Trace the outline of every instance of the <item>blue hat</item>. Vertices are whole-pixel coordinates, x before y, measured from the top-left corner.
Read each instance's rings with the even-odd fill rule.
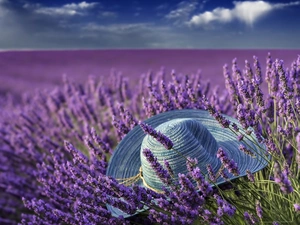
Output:
[[[142,169],[143,179],[136,180],[135,184],[149,188],[158,192],[162,190],[163,184],[156,175],[148,161],[142,153],[143,149],[148,148],[163,166],[163,159],[168,161],[175,175],[173,179],[178,179],[177,173],[187,173],[186,162],[186,157],[197,158],[198,162],[198,166],[204,174],[208,174],[206,167],[207,163],[211,165],[215,174],[219,171],[222,165],[220,161],[217,157],[217,152],[220,147],[227,153],[229,158],[234,160],[239,169],[239,175],[228,174],[229,180],[231,180],[247,175],[247,170],[254,173],[264,168],[267,164],[266,150],[264,145],[259,143],[253,133],[242,141],[238,141],[237,136],[234,131],[227,128],[223,128],[207,111],[187,109],[185,110],[174,110],[156,115],[144,121],[146,123],[169,138],[173,143],[173,149],[177,150],[167,149],[160,143],[150,136],[145,134],[141,127],[137,126],[126,135],[116,148],[109,162],[106,174],[120,180],[135,177],[140,173],[140,168]],[[131,216],[118,209],[108,205],[108,209],[115,216],[123,215],[125,218]],[[240,144],[244,145],[254,153],[256,157],[252,157],[239,150]],[[223,115],[229,121],[236,124],[241,131],[243,129],[237,120],[233,118]],[[226,182],[225,178],[219,177],[212,185],[218,185]]]

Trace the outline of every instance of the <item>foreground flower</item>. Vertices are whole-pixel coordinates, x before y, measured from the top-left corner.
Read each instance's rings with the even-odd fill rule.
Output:
[[[221,148],[220,147],[217,153],[217,156],[220,160],[225,168],[231,173],[237,176],[239,175],[239,170],[236,163],[231,159],[230,160],[226,152]]]
[[[140,125],[144,132],[149,135],[156,139],[159,142],[167,149],[172,149],[173,145],[172,141],[166,136],[160,132],[158,130],[158,132],[150,126],[144,123],[145,122],[140,122]]]
[[[296,224],[300,222],[295,213],[299,211],[300,196],[295,190],[299,190],[299,172],[300,56],[291,66],[290,70],[285,69],[282,61],[272,59],[270,54],[267,59],[266,80],[269,93],[262,92],[263,73],[255,56],[252,70],[250,63],[246,61],[244,72],[238,68],[237,59],[233,61],[232,75],[227,66],[223,67],[227,92],[221,95],[217,89],[210,93],[208,85],[203,84],[198,75],[186,76],[179,76],[174,73],[169,83],[158,75],[149,74],[141,78],[139,87],[135,91],[128,88],[128,81],[119,75],[112,74],[112,82],[107,82],[91,78],[84,84],[76,85],[65,79],[63,87],[57,88],[50,93],[42,92],[25,100],[13,112],[9,104],[2,111],[0,121],[0,224],[129,224],[140,219],[139,223],[210,224],[242,224],[246,222],[253,224],[260,220],[264,222],[281,221],[285,223]],[[105,175],[109,158],[118,142],[140,121],[165,111],[190,108],[199,109],[209,109],[218,122],[226,129],[233,129],[243,146],[241,150],[248,153],[252,152],[251,146],[244,146],[243,141],[251,138],[250,133],[254,134],[260,142],[266,145],[270,154],[270,166],[257,174],[247,173],[251,183],[246,179],[239,179],[226,186],[211,188],[198,167],[189,166],[189,174],[179,174],[179,183],[172,186],[161,194],[136,185],[126,186],[117,180]],[[131,214],[146,207],[150,210],[141,215],[130,218],[115,217],[107,208],[107,204]],[[238,174],[238,169],[220,149],[218,156],[230,173]],[[154,163],[155,159],[146,151],[148,158],[159,172],[172,173],[167,162],[160,166]],[[238,128],[221,117],[221,113],[234,116],[238,119],[243,128]],[[167,149],[173,148],[171,143],[161,138]],[[215,181],[217,174],[210,173],[210,180]],[[225,170],[218,175],[227,176]]]

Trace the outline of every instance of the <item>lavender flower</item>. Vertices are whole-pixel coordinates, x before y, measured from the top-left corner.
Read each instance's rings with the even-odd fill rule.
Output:
[[[239,175],[239,171],[237,165],[232,159],[230,160],[226,152],[221,148],[220,147],[217,153],[217,158],[219,158],[222,163],[227,170],[231,173],[237,176]]]
[[[289,179],[287,175],[288,174],[283,173],[278,162],[275,162],[274,165],[274,179],[276,183],[280,185],[280,189],[281,189],[283,193],[288,194],[292,192],[293,192],[293,188]]]
[[[191,172],[195,169],[198,164],[198,162],[197,158],[195,158],[187,157],[186,166],[187,166],[187,170],[190,172]]]
[[[248,126],[249,127],[248,123],[246,119],[247,115],[246,116],[246,111],[243,106],[244,105],[240,104],[237,107],[237,116],[239,121],[245,130],[247,130]]]
[[[241,142],[243,140],[244,136],[242,133],[241,135],[239,135],[237,136],[237,140]]]
[[[255,154],[244,146],[245,145],[240,145],[239,147],[239,151],[240,150],[244,153],[252,157],[255,157]]]
[[[206,98],[204,102],[205,104],[206,110],[220,123],[223,128],[229,128],[230,125],[230,121],[227,119],[222,115],[218,112],[216,110],[214,106],[209,103],[207,99]]]
[[[167,170],[171,177],[175,176],[174,175],[174,172],[171,167],[168,161],[166,160],[164,160],[164,164]]]
[[[167,149],[172,149],[173,145],[173,143],[170,139],[160,132],[155,131],[151,126],[146,124],[147,123],[141,122],[140,121],[140,125],[144,132],[149,135],[156,139],[159,142]]]
[[[153,223],[171,224],[184,224],[182,225],[192,224],[193,221],[191,219],[183,217],[177,216],[176,217],[172,215],[170,216],[165,214],[161,212],[158,212],[154,210],[150,209],[149,216],[150,221]]]
[[[298,165],[298,168],[300,168],[300,133],[298,133],[296,137],[297,146],[296,153],[296,161]]]
[[[221,217],[225,214],[227,214],[229,216],[233,216],[235,213],[236,209],[226,201],[219,196],[220,195],[215,194],[214,197],[215,198],[217,202],[218,208],[217,212],[219,217]]]
[[[123,104],[119,104],[120,113],[123,121],[127,122],[125,123],[126,127],[130,127],[132,129],[138,124],[137,120],[136,120],[128,109],[125,109]]]
[[[269,83],[271,79],[272,63],[273,63],[272,60],[270,52],[269,51],[266,61],[266,70],[265,79],[267,83]]]
[[[208,164],[206,167],[209,175],[209,179],[213,182],[217,181],[216,180],[216,175],[213,170],[211,164]]]
[[[257,57],[256,56],[252,57],[254,58],[255,76],[253,80],[253,85],[255,90],[255,94],[257,105],[260,107],[264,107],[263,94],[261,90],[259,85],[262,83],[262,74],[260,65]]]
[[[192,209],[197,209],[198,206],[202,205],[204,201],[203,198],[198,193],[190,179],[186,175],[182,174],[179,173],[178,176],[179,183],[181,186],[180,192],[178,196],[178,198],[183,205]]]
[[[197,186],[198,188],[201,192],[203,196],[209,196],[212,192],[212,188],[209,182],[207,182],[201,173],[201,171],[198,166],[191,171],[191,175],[193,179],[197,182]]]
[[[234,107],[234,109],[235,111],[237,107],[237,103],[239,99],[240,101],[240,95],[239,97],[238,92],[235,83],[232,78],[230,74],[228,69],[228,65],[225,64],[223,68],[223,72],[225,80],[225,84],[231,98],[230,100]]]
[[[246,212],[244,214],[244,218],[248,225],[249,224],[256,224],[258,222],[256,217],[253,216],[253,214]]]
[[[296,212],[300,212],[300,204],[295,204],[293,205]]]
[[[169,185],[172,183],[172,179],[170,174],[166,171],[158,161],[157,159],[149,149],[143,149],[142,154],[146,157],[147,161],[148,161],[158,177],[162,180],[164,184]]]
[[[257,216],[261,219],[263,216],[263,210],[259,201],[257,201],[256,204],[256,212]]]
[[[218,175],[219,175],[226,180],[229,179],[228,173],[227,172],[225,168],[221,169],[219,172],[218,170]]]
[[[293,87],[291,85],[291,81],[290,81],[286,72],[283,68],[283,61],[281,60],[276,60],[275,63],[275,65],[279,75],[280,85],[281,90],[284,94],[285,98],[288,99],[292,98],[293,95],[291,94],[293,91]]]
[[[232,128],[235,130],[233,131],[239,132],[239,129],[236,123],[232,123]]]
[[[113,124],[117,129],[117,131],[119,138],[120,141],[130,130],[131,129],[127,127],[125,123],[121,120],[116,119],[116,117],[113,117]]]
[[[255,181],[254,175],[250,172],[252,171],[247,170],[246,173],[247,173],[247,177],[249,180],[250,181],[254,183]]]
[[[96,132],[96,131],[93,127],[91,130],[91,134],[93,138],[93,139],[98,145],[102,150],[105,153],[112,153],[112,151],[110,147],[109,148],[109,144],[101,139]]]

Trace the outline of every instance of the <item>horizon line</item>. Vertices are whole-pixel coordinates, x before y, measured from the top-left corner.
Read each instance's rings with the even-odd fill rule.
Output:
[[[17,49],[11,48],[13,49],[0,49],[0,52],[23,52],[44,51],[103,51],[110,50],[108,51],[127,50],[213,50],[263,50],[291,50],[295,51],[300,50],[300,48],[45,48],[35,49],[25,48]]]

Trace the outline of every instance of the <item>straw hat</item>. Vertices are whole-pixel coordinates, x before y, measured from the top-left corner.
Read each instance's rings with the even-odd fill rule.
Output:
[[[145,157],[142,153],[143,149],[148,148],[163,166],[163,160],[167,160],[175,174],[174,179],[177,179],[177,173],[187,173],[186,162],[186,157],[198,158],[198,166],[204,174],[208,174],[206,167],[207,163],[211,165],[216,174],[222,165],[220,161],[217,157],[217,152],[220,146],[228,154],[229,158],[234,160],[237,164],[240,172],[238,176],[228,173],[229,180],[231,180],[247,175],[246,171],[248,170],[254,173],[264,168],[267,164],[266,153],[265,146],[258,143],[254,135],[242,141],[237,141],[237,135],[229,129],[223,128],[207,111],[186,109],[188,110],[174,110],[156,115],[144,121],[146,123],[169,138],[173,143],[173,148],[177,150],[169,150],[149,135],[146,135],[139,125],[137,126],[126,135],[116,148],[110,160],[106,174],[117,179],[124,179],[136,177],[142,167],[143,179],[136,180],[136,184],[161,192],[163,185],[159,178],[158,178]],[[125,217],[133,216],[125,213],[120,210],[108,205],[108,208],[114,216],[122,215]],[[240,143],[256,154],[255,159],[239,150]],[[220,176],[212,185],[218,185],[227,181]],[[226,115],[225,117],[242,129],[237,120]]]

